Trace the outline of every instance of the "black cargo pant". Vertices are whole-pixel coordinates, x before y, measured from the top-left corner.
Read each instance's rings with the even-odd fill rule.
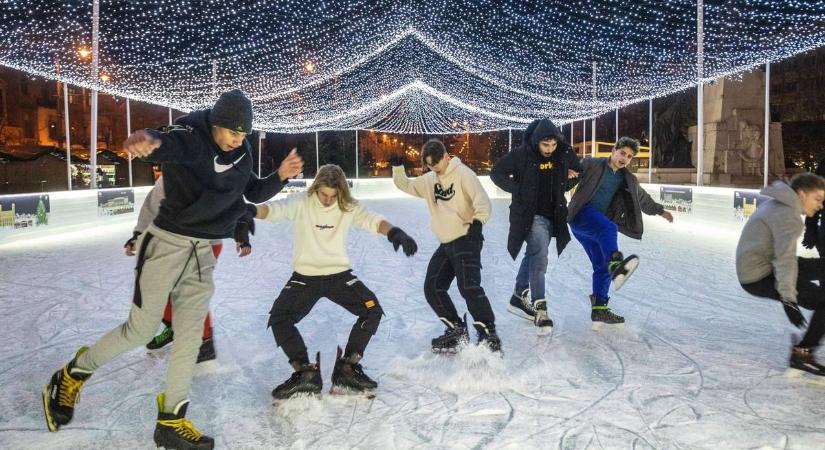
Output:
[[[426,300],[437,315],[454,323],[460,319],[456,309],[448,293],[449,288],[453,280],[457,280],[459,292],[466,302],[468,310],[474,320],[490,325],[494,324],[495,318],[488,299],[481,285],[481,263],[480,256],[482,244],[474,242],[465,235],[448,243],[440,245],[432,256],[427,269],[424,289]]]
[[[798,345],[802,347],[813,348],[818,347],[825,332],[825,283],[822,258],[806,258],[798,257],[797,300],[799,306],[814,311],[804,338]],[[780,300],[780,296],[775,286],[776,281],[773,272],[769,276],[753,283],[742,284],[743,289],[752,295]],[[819,286],[812,281],[819,281]]]
[[[269,326],[271,326],[276,343],[286,354],[291,362],[308,363],[309,359],[304,341],[295,325],[306,316],[321,298],[325,297],[358,317],[351,330],[344,357],[356,353],[362,356],[372,336],[377,331],[383,312],[374,293],[363,284],[349,269],[337,274],[318,276],[307,276],[294,272],[274,303],[270,312]]]

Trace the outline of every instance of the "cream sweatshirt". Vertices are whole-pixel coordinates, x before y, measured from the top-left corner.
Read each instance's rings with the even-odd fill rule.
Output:
[[[466,234],[470,224],[475,220],[486,223],[491,214],[491,202],[475,173],[461,162],[459,158],[453,157],[443,175],[439,177],[432,171],[415,178],[407,178],[403,166],[393,166],[393,180],[396,187],[409,194],[425,199],[431,215],[431,229],[441,243],[448,243]]]
[[[266,220],[274,222],[284,219],[294,221],[294,243],[292,263],[294,271],[300,274],[309,276],[330,275],[352,269],[346,249],[348,235],[351,227],[355,226],[377,234],[380,223],[385,219],[381,216],[371,212],[358,203],[351,211],[345,212],[340,209],[337,203],[329,207],[323,207],[316,194],[310,195],[305,191],[279,200],[272,200],[265,203],[269,210]]]

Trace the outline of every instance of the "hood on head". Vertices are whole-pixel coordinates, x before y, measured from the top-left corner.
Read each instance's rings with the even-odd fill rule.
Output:
[[[793,208],[802,214],[802,204],[796,192],[786,183],[782,181],[775,181],[774,183],[761,189],[760,194],[774,199],[779,202],[787,205]]]
[[[528,143],[532,150],[538,152],[540,142],[549,138],[555,138],[560,147],[564,141],[560,130],[550,119],[540,119],[532,122],[525,131],[525,143]]]

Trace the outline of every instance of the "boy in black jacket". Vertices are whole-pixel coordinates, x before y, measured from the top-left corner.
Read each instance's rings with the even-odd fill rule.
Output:
[[[582,245],[592,264],[593,270],[593,292],[590,297],[592,307],[591,318],[594,329],[598,329],[604,324],[624,324],[624,318],[612,312],[607,306],[609,298],[607,294],[611,283],[618,290],[639,264],[639,259],[635,254],[625,258],[618,249],[617,232],[640,240],[644,229],[641,212],[650,215],[659,215],[672,222],[672,215],[650,197],[641,187],[637,179],[626,167],[638,151],[639,145],[635,139],[623,137],[618,140],[609,158],[588,158],[583,163],[584,170],[569,205],[568,220],[573,234]]]
[[[155,445],[168,448],[213,449],[214,440],[202,434],[185,418],[192,375],[201,340],[202,327],[214,287],[212,277],[215,260],[210,241],[233,236],[237,222],[244,219],[250,228],[257,208],[244,202],[244,195],[252,202],[261,202],[273,196],[284,186],[286,179],[301,172],[303,163],[294,151],[283,161],[281,172],[261,180],[253,174],[251,147],[244,137],[252,131],[252,108],[250,100],[239,90],[223,93],[212,109],[196,111],[159,130],[142,130],[131,134],[123,145],[130,154],[163,165],[165,196],[156,218],[136,242],[138,251],[134,292],[128,320],[105,335],[90,347],[82,347],[68,364],[54,374],[43,392],[43,402],[48,428],[53,431],[70,422],[80,389],[96,369],[123,353],[143,345],[152,338],[160,322],[167,299],[171,296],[176,343],[170,354],[164,391],[157,396],[158,414],[154,435]]]
[[[535,120],[526,130],[523,144],[502,157],[494,166],[491,173],[491,180],[501,189],[512,194],[508,248],[510,254],[515,260],[525,240],[528,245],[516,278],[515,288],[507,310],[518,316],[532,320],[538,329],[539,334],[547,334],[552,331],[553,321],[548,317],[545,290],[545,276],[547,271],[550,240],[555,236],[558,255],[562,252],[570,239],[567,223],[566,199],[563,193],[573,185],[567,181],[569,171],[581,171],[581,164],[572,148],[565,142],[559,129],[548,119]]]

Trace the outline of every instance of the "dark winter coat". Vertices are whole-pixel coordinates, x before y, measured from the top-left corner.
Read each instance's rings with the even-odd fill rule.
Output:
[[[201,110],[177,119],[175,125],[164,127],[159,130],[147,130],[156,138],[161,140],[161,146],[144,159],[151,162],[162,164],[165,195],[153,224],[164,230],[190,237],[209,239],[219,239],[232,237],[236,223],[246,212],[244,197],[255,203],[265,202],[279,192],[284,185],[277,172],[263,179],[258,178],[252,171],[253,163],[251,146],[247,140],[238,148],[228,152],[221,150],[212,137],[208,110]]]
[[[643,232],[643,223],[641,212],[650,215],[656,215],[661,214],[664,208],[661,204],[656,203],[639,184],[638,180],[627,168],[621,168],[624,175],[624,184],[618,191],[611,202],[606,213],[607,217],[618,226],[618,231],[633,239],[641,239]],[[580,175],[577,189],[572,198],[568,207],[568,221],[572,222],[584,206],[588,204],[593,197],[606,170],[610,170],[609,165],[609,158],[588,158],[583,161],[584,170]]]
[[[545,198],[539,198],[539,182],[540,173],[539,164],[542,158],[538,149],[539,142],[550,137],[556,137],[557,147],[551,158],[553,164],[551,185],[553,206],[553,235],[556,239],[557,252],[560,254],[571,239],[567,223],[567,210],[564,192],[572,187],[567,178],[568,169],[581,170],[580,162],[573,149],[565,142],[559,129],[549,119],[535,120],[526,130],[522,144],[499,159],[492,169],[491,180],[501,189],[512,194],[509,217],[510,225],[507,248],[511,256],[515,259],[528,235],[540,202],[552,200]]]

